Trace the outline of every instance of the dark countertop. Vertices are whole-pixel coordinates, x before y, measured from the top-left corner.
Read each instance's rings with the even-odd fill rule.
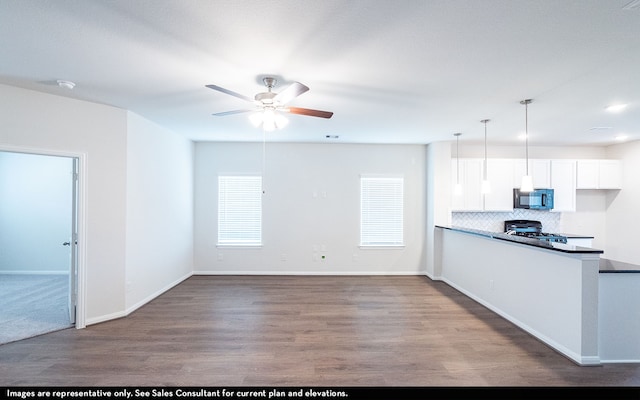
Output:
[[[567,233],[559,233],[562,235],[568,237],[566,238],[583,239],[594,239],[595,237],[593,236],[577,234]]]
[[[462,232],[469,233],[505,241],[515,242],[530,246],[552,250],[566,253],[581,254],[601,254],[605,252],[602,250],[574,245],[547,241],[533,238],[528,238],[520,236],[511,235],[501,232],[493,232],[467,228],[436,225],[437,227]],[[586,237],[584,236],[575,236],[578,237]]]
[[[640,273],[640,265],[632,264],[608,259],[600,258],[600,273]]]

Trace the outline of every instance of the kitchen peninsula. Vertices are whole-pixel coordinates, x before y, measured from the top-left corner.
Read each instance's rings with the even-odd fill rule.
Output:
[[[443,281],[525,330],[580,365],[597,365],[601,363],[598,346],[598,292],[600,255],[602,250],[561,243],[554,243],[500,233],[453,227],[436,226],[435,231],[435,278]]]

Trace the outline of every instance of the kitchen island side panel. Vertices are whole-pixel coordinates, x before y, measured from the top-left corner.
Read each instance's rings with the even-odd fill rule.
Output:
[[[640,273],[623,272],[619,273],[599,273],[599,343],[600,357],[603,363],[640,363]]]
[[[597,332],[598,292],[598,254],[572,254],[549,250],[460,231],[437,228],[442,230],[439,250],[443,281],[507,319],[582,366],[599,364]]]

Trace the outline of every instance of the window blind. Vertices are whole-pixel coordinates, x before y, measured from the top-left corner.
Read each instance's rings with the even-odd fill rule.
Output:
[[[400,246],[404,245],[403,236],[403,177],[361,177],[361,229],[360,246]]]
[[[218,245],[262,245],[261,219],[262,215],[262,176],[218,176]]]

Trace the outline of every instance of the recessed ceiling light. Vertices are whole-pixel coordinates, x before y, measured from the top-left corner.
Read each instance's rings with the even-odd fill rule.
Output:
[[[64,80],[57,80],[57,84],[61,87],[68,89],[72,89],[75,87],[75,83],[70,81]]]
[[[615,112],[620,112],[626,108],[627,106],[627,104],[615,104],[607,107],[606,108],[607,111],[617,113]]]

